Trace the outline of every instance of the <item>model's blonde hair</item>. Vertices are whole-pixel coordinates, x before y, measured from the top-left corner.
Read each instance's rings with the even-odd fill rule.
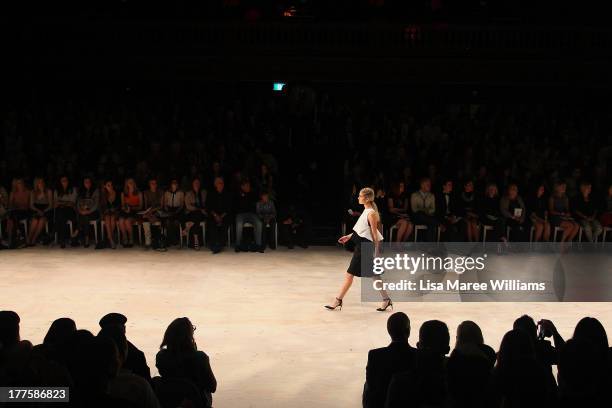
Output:
[[[371,203],[372,206],[379,221],[380,221],[380,215],[377,206],[375,202],[375,193],[373,189],[369,187],[365,187],[360,190],[360,195],[363,195],[367,202]]]

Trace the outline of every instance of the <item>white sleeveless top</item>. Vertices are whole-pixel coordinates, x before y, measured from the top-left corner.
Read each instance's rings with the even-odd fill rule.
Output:
[[[368,216],[370,212],[375,211],[371,208],[365,208],[358,219],[353,228],[353,231],[358,235],[371,241],[374,241],[371,233],[371,228],[368,222]],[[383,240],[383,237],[379,230],[377,233],[379,242]]]

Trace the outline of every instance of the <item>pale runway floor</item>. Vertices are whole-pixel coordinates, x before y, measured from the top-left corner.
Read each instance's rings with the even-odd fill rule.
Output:
[[[22,318],[21,328],[22,338],[40,343],[53,319],[64,316],[72,317],[79,327],[98,333],[98,319],[107,312],[118,311],[128,315],[127,337],[145,352],[150,368],[156,373],[154,357],[167,325],[176,317],[188,316],[197,327],[196,338],[199,348],[208,353],[219,384],[214,400],[216,407],[360,407],[368,349],[387,345],[386,320],[389,314],[374,311],[378,304],[360,302],[360,283],[358,279],[345,299],[345,307],[340,313],[323,310],[323,304],[333,301],[351,254],[332,246],[306,249],[268,251],[264,254],[224,252],[214,256],[208,251],[175,250],[159,253],[140,249],[95,251],[91,249],[29,249],[0,252],[0,309],[16,310]],[[612,308],[606,303],[400,303],[394,309],[408,313],[412,323],[411,344],[416,345],[419,325],[425,320],[440,319],[449,325],[453,344],[456,326],[463,320],[473,320],[481,325],[487,343],[496,348],[515,318],[524,313],[553,320],[564,337],[569,338],[576,323],[582,316],[598,317],[610,332],[612,328]]]

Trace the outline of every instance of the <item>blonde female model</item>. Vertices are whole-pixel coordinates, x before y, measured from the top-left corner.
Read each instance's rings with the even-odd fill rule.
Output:
[[[350,264],[345,274],[345,279],[338,295],[333,303],[324,307],[330,310],[342,309],[343,302],[343,298],[348,291],[352,284],[355,276],[360,277],[371,277],[375,280],[381,280],[380,275],[374,275],[372,267],[373,263],[373,257],[379,256],[380,242],[384,239],[379,230],[380,220],[380,216],[376,207],[374,190],[370,188],[363,188],[360,192],[358,198],[359,204],[364,205],[364,210],[355,224],[352,233],[339,238],[338,242],[344,244],[351,240],[355,243],[355,249]],[[375,310],[379,311],[385,311],[389,307],[393,308],[393,304],[386,291],[382,290],[380,292],[383,299],[383,305]],[[373,243],[374,250],[373,254],[367,250],[368,246],[366,244],[362,249],[362,243]],[[365,250],[364,257],[366,267],[362,269],[362,251]]]

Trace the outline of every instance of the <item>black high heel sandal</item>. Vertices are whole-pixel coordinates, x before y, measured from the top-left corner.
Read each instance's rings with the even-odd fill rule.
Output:
[[[342,309],[343,302],[342,299],[336,298],[337,304],[333,306],[331,305],[325,305],[324,307],[329,310],[334,310],[337,308],[339,308],[341,311]]]
[[[386,302],[384,306],[384,307],[377,308],[376,310],[381,312],[387,310],[387,308],[391,307],[391,310],[393,310],[393,304],[390,298],[383,299],[384,302]]]

